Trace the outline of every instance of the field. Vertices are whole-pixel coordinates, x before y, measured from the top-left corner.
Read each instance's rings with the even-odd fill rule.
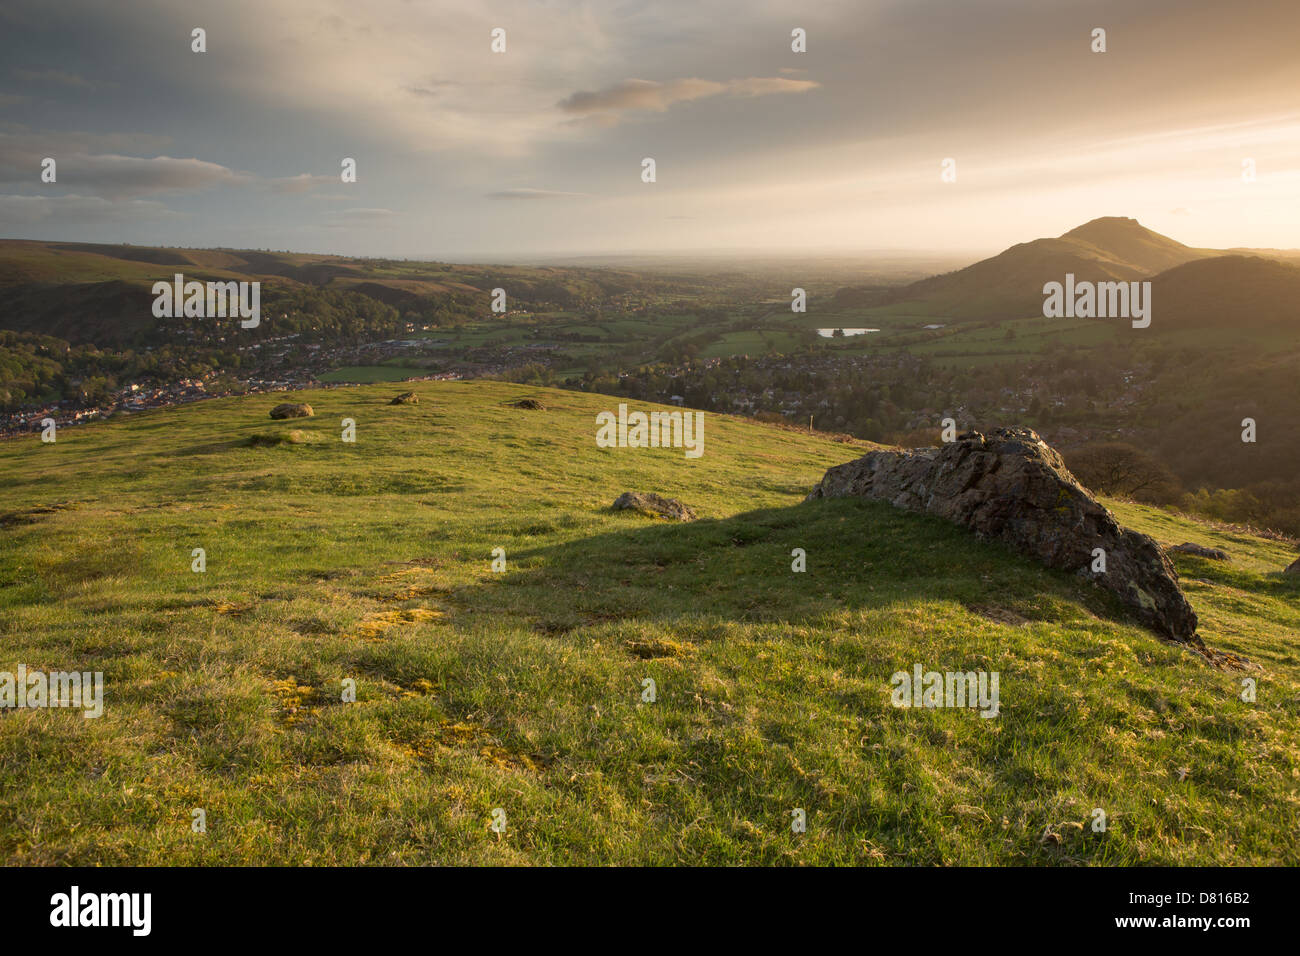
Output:
[[[388,406],[398,387],[379,384],[292,394],[315,407],[315,419],[271,422],[275,394],[208,401],[65,430],[52,446],[29,437],[0,443],[0,670],[103,670],[106,710],[95,720],[66,709],[0,712],[0,855],[6,863],[155,864],[1300,864],[1295,832],[1300,802],[1300,583],[1278,573],[1295,555],[1279,542],[1212,528],[1154,509],[1114,502],[1121,519],[1167,544],[1190,540],[1225,548],[1231,563],[1176,558],[1207,644],[1248,657],[1260,670],[1223,672],[1131,623],[1105,593],[940,522],[867,502],[801,500],[827,467],[861,455],[867,446],[706,414],[704,454],[596,448],[594,419],[614,398],[485,382],[416,384],[420,405]],[[890,675],[914,667],[999,672],[1001,713],[891,707]],[[700,521],[674,525],[608,509],[625,490],[656,491],[696,507]],[[356,420],[356,443],[340,441],[342,418]],[[792,549],[806,549],[807,572],[791,572]],[[521,396],[541,399],[544,411],[510,407]],[[191,571],[193,548],[206,549],[206,572]],[[807,812],[807,833],[791,832],[794,809]],[[357,701],[342,702],[344,680],[356,680]],[[492,571],[493,548],[505,549],[505,572]],[[194,809],[206,811],[206,833],[191,829]],[[1255,701],[1242,700],[1244,678],[1257,682]],[[1106,832],[1093,831],[1094,809],[1106,812]],[[508,821],[502,834],[489,829],[498,808]]]

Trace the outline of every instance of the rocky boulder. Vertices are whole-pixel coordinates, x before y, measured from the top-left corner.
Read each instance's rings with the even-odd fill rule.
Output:
[[[1229,556],[1224,550],[1200,545],[1190,542],[1184,542],[1169,549],[1170,551],[1204,558],[1210,560],[1225,561],[1229,560]]]
[[[1145,625],[1173,640],[1198,644],[1196,615],[1182,593],[1172,564],[1155,539],[1125,528],[1070,474],[1060,455],[1029,428],[1003,428],[986,437],[973,431],[942,447],[909,451],[877,451],[829,470],[807,498],[860,497],[888,502],[899,508],[936,515],[965,526],[983,537],[998,540],[1050,567],[1087,575],[1117,594]],[[1096,548],[1105,550],[1105,573],[1092,572]]]
[[[683,521],[695,520],[696,514],[691,508],[674,499],[665,498],[653,493],[625,492],[614,501],[612,508],[616,510],[634,510],[643,514]]]
[[[1298,559],[1284,569],[1283,573],[1290,575],[1300,575],[1300,559]]]
[[[283,403],[270,410],[271,419],[284,419],[306,417],[312,417],[315,413],[309,404],[301,403]]]
[[[395,397],[390,401],[389,405],[418,404],[419,400],[417,395],[412,390],[401,394]]]

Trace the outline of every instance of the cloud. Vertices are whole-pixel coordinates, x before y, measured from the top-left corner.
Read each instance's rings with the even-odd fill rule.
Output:
[[[631,110],[666,111],[671,104],[722,94],[726,89],[725,84],[697,79],[684,79],[665,84],[639,79],[629,79],[603,90],[575,92],[558,104],[562,111],[573,113]]]
[[[219,92],[224,100],[316,117],[347,117],[346,134],[350,140],[378,143],[393,151],[466,153],[495,161],[530,154],[543,144],[570,138],[552,105],[571,89],[569,76],[586,76],[592,64],[607,55],[608,15],[524,2],[495,11],[458,0],[374,0],[362,8],[345,0],[227,0],[220,5],[229,31],[240,38],[220,76],[213,76],[206,92]],[[490,48],[490,30],[504,23],[509,28],[509,52],[495,55]],[[160,9],[158,14],[183,27],[191,13]]]
[[[487,193],[486,197],[492,199],[520,199],[524,200],[547,199],[558,199],[582,197],[590,195],[586,193],[546,190],[526,188],[517,188]]]
[[[1152,222],[1181,205],[1194,214],[1168,221],[1202,229],[1184,240],[1223,245],[1296,245],[1295,203],[1300,190],[1291,119],[1300,67],[1293,49],[1300,8],[1293,0],[1255,0],[1251,16],[1207,0],[1157,0],[1115,7],[1109,29],[1142,57],[1094,56],[1071,4],[1000,0],[1011,21],[957,0],[837,0],[798,7],[787,0],[671,0],[664,4],[515,0],[482,6],[451,0],[224,0],[206,12],[212,62],[189,51],[193,14],[184,4],[60,0],[58,22],[50,21],[48,0],[0,1],[0,193],[77,194],[90,215],[103,215],[89,197],[185,203],[186,219],[136,235],[197,245],[257,235],[257,245],[421,254],[756,244],[859,243],[865,234],[890,233],[901,243],[997,248],[1034,235],[1054,235],[1090,217],[1093,198]],[[672,166],[653,190],[639,187],[636,160],[650,153]],[[937,159],[959,156],[961,190],[940,189]],[[360,188],[338,183],[338,159],[358,156],[365,174]],[[15,69],[37,76],[52,68],[93,83],[93,92],[55,76],[26,85]],[[795,22],[807,29],[813,53],[793,54],[787,39]],[[1245,155],[1258,160],[1260,181],[1242,188],[1239,163]],[[399,215],[328,217],[362,202]],[[6,119],[73,130],[115,130],[114,135],[24,130]],[[40,159],[58,158],[59,184],[40,184]],[[508,53],[492,53],[489,34],[496,25],[509,29]],[[619,135],[629,124],[649,121],[649,139]],[[745,24],[719,44],[718,23]],[[73,178],[75,156],[89,157],[81,182]],[[666,219],[670,209],[689,210],[699,221]],[[580,185],[591,199],[550,195]],[[599,203],[608,216],[568,215]],[[50,205],[20,205],[29,219]]]
[[[210,12],[209,37],[224,36],[220,72],[197,71],[187,43],[157,45],[158,38],[190,33],[192,16],[182,5],[148,4],[105,6],[98,0],[66,0],[87,33],[111,38],[96,73],[82,72],[105,93],[96,98],[97,125],[125,121],[139,129],[140,108],[160,85],[169,91],[168,102],[186,102],[185,112],[167,125],[189,155],[205,155],[195,141],[204,113],[238,111],[256,122],[287,114],[303,117],[328,141],[371,142],[392,152],[463,154],[503,166],[520,157],[535,157],[551,146],[562,150],[585,128],[613,127],[626,110],[582,107],[583,98],[609,96],[604,84],[629,76],[689,77],[658,84],[629,81],[613,94],[642,100],[634,109],[652,113],[694,99],[744,93],[744,86],[694,78],[703,61],[719,77],[745,76],[754,57],[749,49],[720,51],[703,40],[718,19],[774,20],[788,34],[784,10],[755,10],[751,0],[721,0],[705,9],[692,0],[660,5],[509,2],[496,11],[456,0],[373,0],[360,9],[348,0],[225,0]],[[0,58],[39,71],[58,60],[67,43],[35,28],[42,20],[41,0],[6,0],[25,11],[32,27],[0,39]],[[89,108],[85,91],[54,86],[44,92],[84,112]],[[221,158],[243,153],[242,168],[257,168],[243,137],[234,136]],[[509,27],[509,51],[494,55],[489,46],[491,29]],[[112,149],[113,153],[145,155],[143,148]],[[96,82],[99,76],[113,76],[115,84]],[[750,95],[790,91],[773,87]],[[574,108],[554,109],[566,97]]]
[[[264,189],[275,195],[292,196],[309,194],[340,183],[338,175],[303,173],[281,177],[264,177],[195,158],[143,157],[96,151],[107,147],[120,149],[133,142],[142,146],[166,145],[166,138],[141,136],[21,131],[13,133],[0,133],[0,183],[32,187],[47,191],[70,190],[80,196],[96,196],[116,202],[157,194],[195,193],[221,186]],[[45,157],[55,158],[57,179],[53,185],[41,182],[42,163]],[[354,197],[319,195],[315,198],[354,201]]]
[[[303,173],[294,176],[270,179],[266,181],[272,192],[280,194],[301,194],[309,192],[317,188],[342,182],[338,176]]]
[[[356,207],[331,213],[327,218],[326,228],[354,228],[377,224],[397,216],[393,210],[382,208],[374,208]]]
[[[42,157],[75,154],[114,154],[141,153],[169,149],[173,143],[170,137],[121,133],[91,133],[72,131],[33,130],[20,124],[3,124],[0,129],[0,170],[11,172],[5,168],[38,165]]]
[[[613,112],[596,112],[573,117],[564,121],[562,125],[567,128],[574,129],[606,129],[617,126],[621,121],[620,114]]]
[[[236,172],[224,166],[192,158],[184,159],[161,156],[146,158],[88,151],[95,137],[78,134],[58,134],[23,133],[0,135],[0,183],[41,185],[42,162],[48,156],[56,161],[57,186],[71,189],[77,193],[96,195],[111,199],[127,199],[149,194],[198,190],[221,184],[240,184],[254,180],[249,174]],[[121,137],[109,137],[106,142],[121,144]]]
[[[575,92],[557,104],[562,111],[577,114],[606,114],[631,111],[665,112],[674,104],[727,94],[738,96],[759,96],[787,93],[802,93],[820,86],[816,81],[791,79],[780,77],[752,77],[722,82],[690,78],[663,83],[639,79],[629,79],[602,90]]]
[[[53,69],[41,70],[30,70],[16,67],[13,72],[21,80],[27,83],[62,86],[68,88],[91,88],[92,84],[78,74]]]
[[[166,145],[166,138],[142,136],[50,133],[25,131],[18,133],[0,133],[0,183],[38,184],[44,157],[56,159],[57,186],[116,200],[151,194],[195,192],[219,186],[257,186],[279,195],[302,195],[340,182],[339,176],[305,173],[282,177],[263,177],[195,158],[143,157],[96,151],[105,148],[123,148],[134,142],[141,146]]]
[[[249,182],[253,178],[220,165],[193,158],[183,159],[165,156],[141,158],[110,154],[97,155],[75,154],[58,160],[58,183],[113,199],[121,199],[166,192],[191,192],[219,185],[235,185]]]
[[[73,194],[60,196],[0,195],[0,220],[10,225],[31,226],[52,226],[67,225],[79,227],[89,224],[126,222],[161,219],[178,215],[159,202],[139,200],[116,202],[100,197]]]
[[[454,89],[460,88],[462,84],[455,81],[434,79],[426,80],[422,85],[415,85],[407,87],[407,92],[424,97],[436,97],[441,96]]]
[[[736,95],[751,96],[761,96],[774,94],[801,93],[817,88],[820,84],[815,81],[780,78],[766,78],[753,77],[741,80],[735,80],[728,84],[728,91]]]

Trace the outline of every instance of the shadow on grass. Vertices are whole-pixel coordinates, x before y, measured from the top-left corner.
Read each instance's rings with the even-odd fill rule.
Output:
[[[848,610],[912,605],[925,600],[951,600],[997,621],[1074,621],[1092,615],[1123,623],[1131,621],[1108,592],[1065,573],[1049,570],[995,543],[981,541],[966,530],[936,518],[903,512],[885,503],[841,499],[747,512],[725,519],[672,523],[628,515],[623,529],[587,538],[538,548],[508,548],[510,572],[456,593],[457,603],[471,613],[518,618],[521,623],[552,635],[615,620],[662,621],[707,618],[759,623],[812,624],[827,615]],[[806,572],[793,572],[794,549],[806,552]]]
[[[1269,571],[1260,571],[1243,568],[1230,562],[1216,561],[1190,555],[1170,555],[1182,580],[1197,580],[1215,585],[1233,587],[1262,597],[1300,599],[1300,575],[1285,573],[1282,567]]]

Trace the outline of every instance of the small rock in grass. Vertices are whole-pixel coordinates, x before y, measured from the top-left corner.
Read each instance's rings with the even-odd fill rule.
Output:
[[[1169,551],[1192,555],[1212,560],[1223,561],[1229,560],[1228,554],[1220,549],[1208,547],[1189,542],[1185,542],[1169,549]]]
[[[304,417],[312,417],[315,413],[309,404],[301,403],[283,403],[270,410],[271,419],[284,419]]]
[[[616,510],[634,510],[643,514],[690,522],[696,518],[695,511],[678,500],[662,497],[653,493],[625,492],[616,499],[612,506]]]

